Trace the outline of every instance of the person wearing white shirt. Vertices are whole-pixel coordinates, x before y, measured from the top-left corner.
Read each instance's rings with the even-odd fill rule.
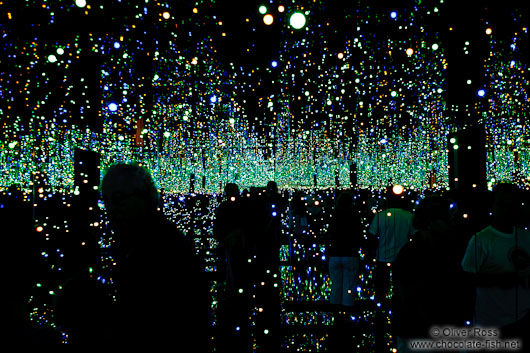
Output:
[[[463,270],[473,275],[473,280],[476,287],[475,316],[474,324],[478,326],[498,328],[510,328],[510,332],[505,331],[512,336],[529,329],[530,313],[530,289],[528,285],[528,280],[530,272],[530,232],[516,227],[521,204],[519,190],[515,185],[506,183],[497,185],[493,193],[493,220],[492,224],[476,234],[469,241],[462,263]]]

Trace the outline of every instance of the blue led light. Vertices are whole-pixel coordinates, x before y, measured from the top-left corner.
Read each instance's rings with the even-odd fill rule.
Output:
[[[480,97],[484,97],[486,93],[487,92],[483,89],[479,89],[477,93],[478,96]]]
[[[390,16],[392,19],[396,19],[397,17],[397,13],[396,11],[392,11],[390,14]]]
[[[115,49],[119,49],[121,46],[122,45],[118,42],[114,42],[114,44],[113,45]]]
[[[278,67],[278,62],[275,60],[274,59],[271,63],[271,66],[274,68]]]
[[[108,109],[113,112],[117,111],[118,109],[118,105],[115,103],[111,103],[108,105]]]

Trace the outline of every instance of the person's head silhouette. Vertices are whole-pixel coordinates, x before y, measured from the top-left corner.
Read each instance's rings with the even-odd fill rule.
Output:
[[[235,201],[239,199],[240,196],[239,189],[238,185],[234,183],[228,183],[225,187],[224,191],[226,196],[227,200],[231,201]]]
[[[102,182],[102,194],[109,217],[114,226],[118,228],[127,229],[132,228],[150,219],[156,214],[159,203],[159,196],[155,185],[149,172],[144,168],[135,164],[117,164],[110,167],[107,171]]]
[[[274,195],[278,193],[278,187],[276,182],[274,181],[270,181],[267,183],[266,192],[269,195]]]
[[[425,234],[443,234],[449,231],[452,225],[451,207],[450,209],[451,202],[444,197],[436,195],[430,195],[421,200],[414,213],[413,222],[412,224],[415,229],[419,231],[428,232]]]
[[[492,208],[494,220],[493,221],[493,226],[499,230],[508,233],[510,233],[517,222],[519,218],[521,210],[521,197],[520,190],[516,185],[509,183],[500,183],[493,189],[493,203]]]

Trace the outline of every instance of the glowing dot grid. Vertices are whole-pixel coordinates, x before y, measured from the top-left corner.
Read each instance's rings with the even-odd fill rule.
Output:
[[[96,16],[113,7],[99,2],[26,1],[20,8],[6,8],[6,20],[0,24],[5,67],[0,74],[0,115],[2,138],[0,142],[0,185],[5,188],[15,183],[30,191],[38,182],[38,174],[47,178],[42,200],[59,196],[66,207],[74,191],[74,149],[81,148],[102,154],[101,170],[118,161],[140,161],[151,170],[158,186],[173,196],[188,192],[191,173],[206,181],[194,184],[196,193],[216,194],[226,182],[235,181],[243,188],[276,180],[282,189],[303,188],[310,189],[349,185],[350,163],[356,163],[358,186],[377,190],[392,180],[407,188],[424,189],[431,171],[436,171],[438,187],[447,187],[447,135],[461,128],[452,118],[454,114],[446,99],[447,83],[445,73],[449,64],[438,33],[421,24],[439,14],[432,5],[419,4],[406,14],[371,13],[369,7],[345,16],[349,31],[341,44],[341,60],[322,35],[327,25],[318,21],[322,3],[288,4],[285,16],[275,16],[275,22],[287,24],[289,14],[296,10],[306,11],[308,22],[299,35],[285,25],[277,62],[274,94],[255,96],[258,108],[250,116],[244,98],[254,94],[273,68],[250,68],[223,62],[214,48],[223,30],[213,11],[215,2],[196,2],[183,18],[173,19],[170,2],[140,1],[122,20],[120,31],[61,39],[18,36],[14,23],[24,21],[23,10],[38,10],[51,25],[63,15]],[[490,36],[489,54],[483,62],[485,95],[472,107],[486,131],[487,175],[489,186],[500,180],[511,180],[527,188],[529,181],[529,137],[526,116],[528,81],[527,65],[520,48],[528,42],[527,28],[521,24],[508,43]],[[329,294],[329,280],[316,270],[295,274],[291,266],[281,266],[282,295],[308,300],[325,300]],[[79,76],[74,68],[88,53],[101,59],[96,69],[99,99],[91,99],[88,74]],[[155,41],[148,56],[143,39],[136,39],[141,22],[154,21],[153,28],[165,30],[171,39]],[[416,43],[409,57],[410,40],[378,36],[373,26],[390,20],[401,30],[407,30]],[[166,210],[184,230],[191,215],[171,204]],[[314,250],[296,246],[291,255],[282,247],[282,257],[302,258]],[[138,69],[137,57],[148,57],[153,69],[151,76]],[[309,323],[309,317],[286,314],[286,320]],[[113,244],[110,236],[103,234],[100,245],[104,248]],[[195,35],[184,47],[178,38],[189,34],[184,29]],[[312,320],[328,323],[330,318],[308,313]],[[47,249],[43,256],[59,256],[61,249]],[[216,243],[209,240],[198,245],[215,249]],[[40,320],[49,320],[37,309],[32,314]],[[48,224],[37,212],[36,225]],[[68,224],[55,224],[55,231],[67,229]],[[44,237],[52,238],[54,232],[45,227]],[[299,338],[317,344],[319,337]],[[211,220],[211,211],[201,217]],[[257,14],[251,22],[262,21]]]

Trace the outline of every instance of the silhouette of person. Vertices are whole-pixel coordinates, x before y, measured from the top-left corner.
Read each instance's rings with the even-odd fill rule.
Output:
[[[330,235],[329,240],[329,271],[331,279],[331,292],[330,303],[334,305],[350,307],[354,306],[359,270],[359,256],[360,242],[362,230],[359,213],[355,208],[353,202],[353,194],[349,192],[341,192],[337,198],[335,203],[335,207],[329,230]]]
[[[331,280],[331,294],[329,299],[335,317],[334,324],[329,336],[329,347],[332,352],[342,352],[346,346],[352,347],[352,329],[349,318],[355,303],[357,285],[359,278],[359,255],[362,227],[359,210],[355,208],[353,193],[344,190],[337,196],[328,232],[329,236],[328,240],[329,248],[326,252],[329,256],[329,272]]]
[[[519,188],[515,185],[508,183],[500,183],[493,191],[493,221],[490,225],[471,237],[462,261],[462,269],[471,274],[476,287],[476,294],[474,324],[480,326],[502,328],[505,336],[517,337],[525,339],[530,331],[530,289],[528,285],[530,270],[530,232],[516,227],[521,210],[521,196]],[[523,349],[529,350],[528,342],[523,342]]]
[[[214,223],[214,235],[219,243],[218,251],[220,266],[224,267],[226,281],[225,292],[219,303],[219,325],[220,333],[216,348],[221,352],[247,352],[250,348],[250,343],[248,322],[249,310],[249,279],[247,271],[248,242],[247,229],[248,223],[246,219],[247,214],[243,208],[238,186],[234,183],[228,183],[225,187],[224,193],[225,199],[217,208]]]
[[[214,236],[218,239],[220,248],[220,257],[224,259],[224,263],[226,267],[226,287],[228,295],[237,294],[239,290],[246,287],[248,280],[245,268],[248,254],[247,245],[246,223],[244,217],[244,211],[241,203],[239,189],[236,183],[228,183],[225,187],[225,200],[218,206],[214,223]]]
[[[281,195],[279,194],[277,184],[273,181],[269,181],[264,196],[264,222],[265,220],[263,236],[258,245],[258,257],[260,257],[259,261],[267,267],[267,269],[277,272],[278,271],[279,251],[281,240],[281,218],[285,209],[284,201]]]
[[[384,300],[388,294],[390,283],[390,273],[391,269],[390,265],[394,262],[399,251],[408,241],[410,237],[414,232],[412,225],[413,214],[405,209],[404,202],[400,197],[393,195],[392,191],[388,188],[387,192],[387,206],[375,215],[368,230],[370,239],[378,239],[378,244],[376,248],[375,287],[375,294],[380,300]]]
[[[398,351],[408,351],[405,345],[406,341],[411,338],[430,338],[429,331],[435,325],[441,327],[453,326],[462,327],[471,315],[469,311],[473,290],[465,273],[461,270],[460,262],[464,249],[458,246],[459,240],[452,213],[450,200],[444,197],[434,195],[425,197],[414,212],[413,225],[417,231],[411,240],[404,245],[399,252],[393,266],[394,294],[392,299],[393,325],[394,332],[398,339]]]
[[[157,190],[149,172],[143,167],[133,164],[115,164],[108,169],[102,181],[102,194],[115,237],[114,256],[116,263],[112,279],[116,288],[115,299],[110,308],[105,303],[102,310],[98,310],[92,297],[84,296],[77,291],[73,291],[74,298],[66,301],[67,307],[62,310],[76,310],[67,304],[89,305],[95,311],[89,321],[100,323],[96,326],[104,327],[108,343],[122,347],[162,347],[173,346],[193,347],[193,351],[203,352],[207,351],[208,339],[208,316],[209,304],[208,287],[201,264],[195,253],[193,246],[176,227],[173,223],[169,222],[159,210],[159,198]],[[91,338],[72,330],[72,343],[87,344],[92,342],[75,341],[76,335],[87,340]],[[85,284],[96,297],[100,295],[95,285],[90,286]],[[77,316],[73,320],[82,321],[86,318]],[[73,287],[79,287],[78,281],[74,281]]]

